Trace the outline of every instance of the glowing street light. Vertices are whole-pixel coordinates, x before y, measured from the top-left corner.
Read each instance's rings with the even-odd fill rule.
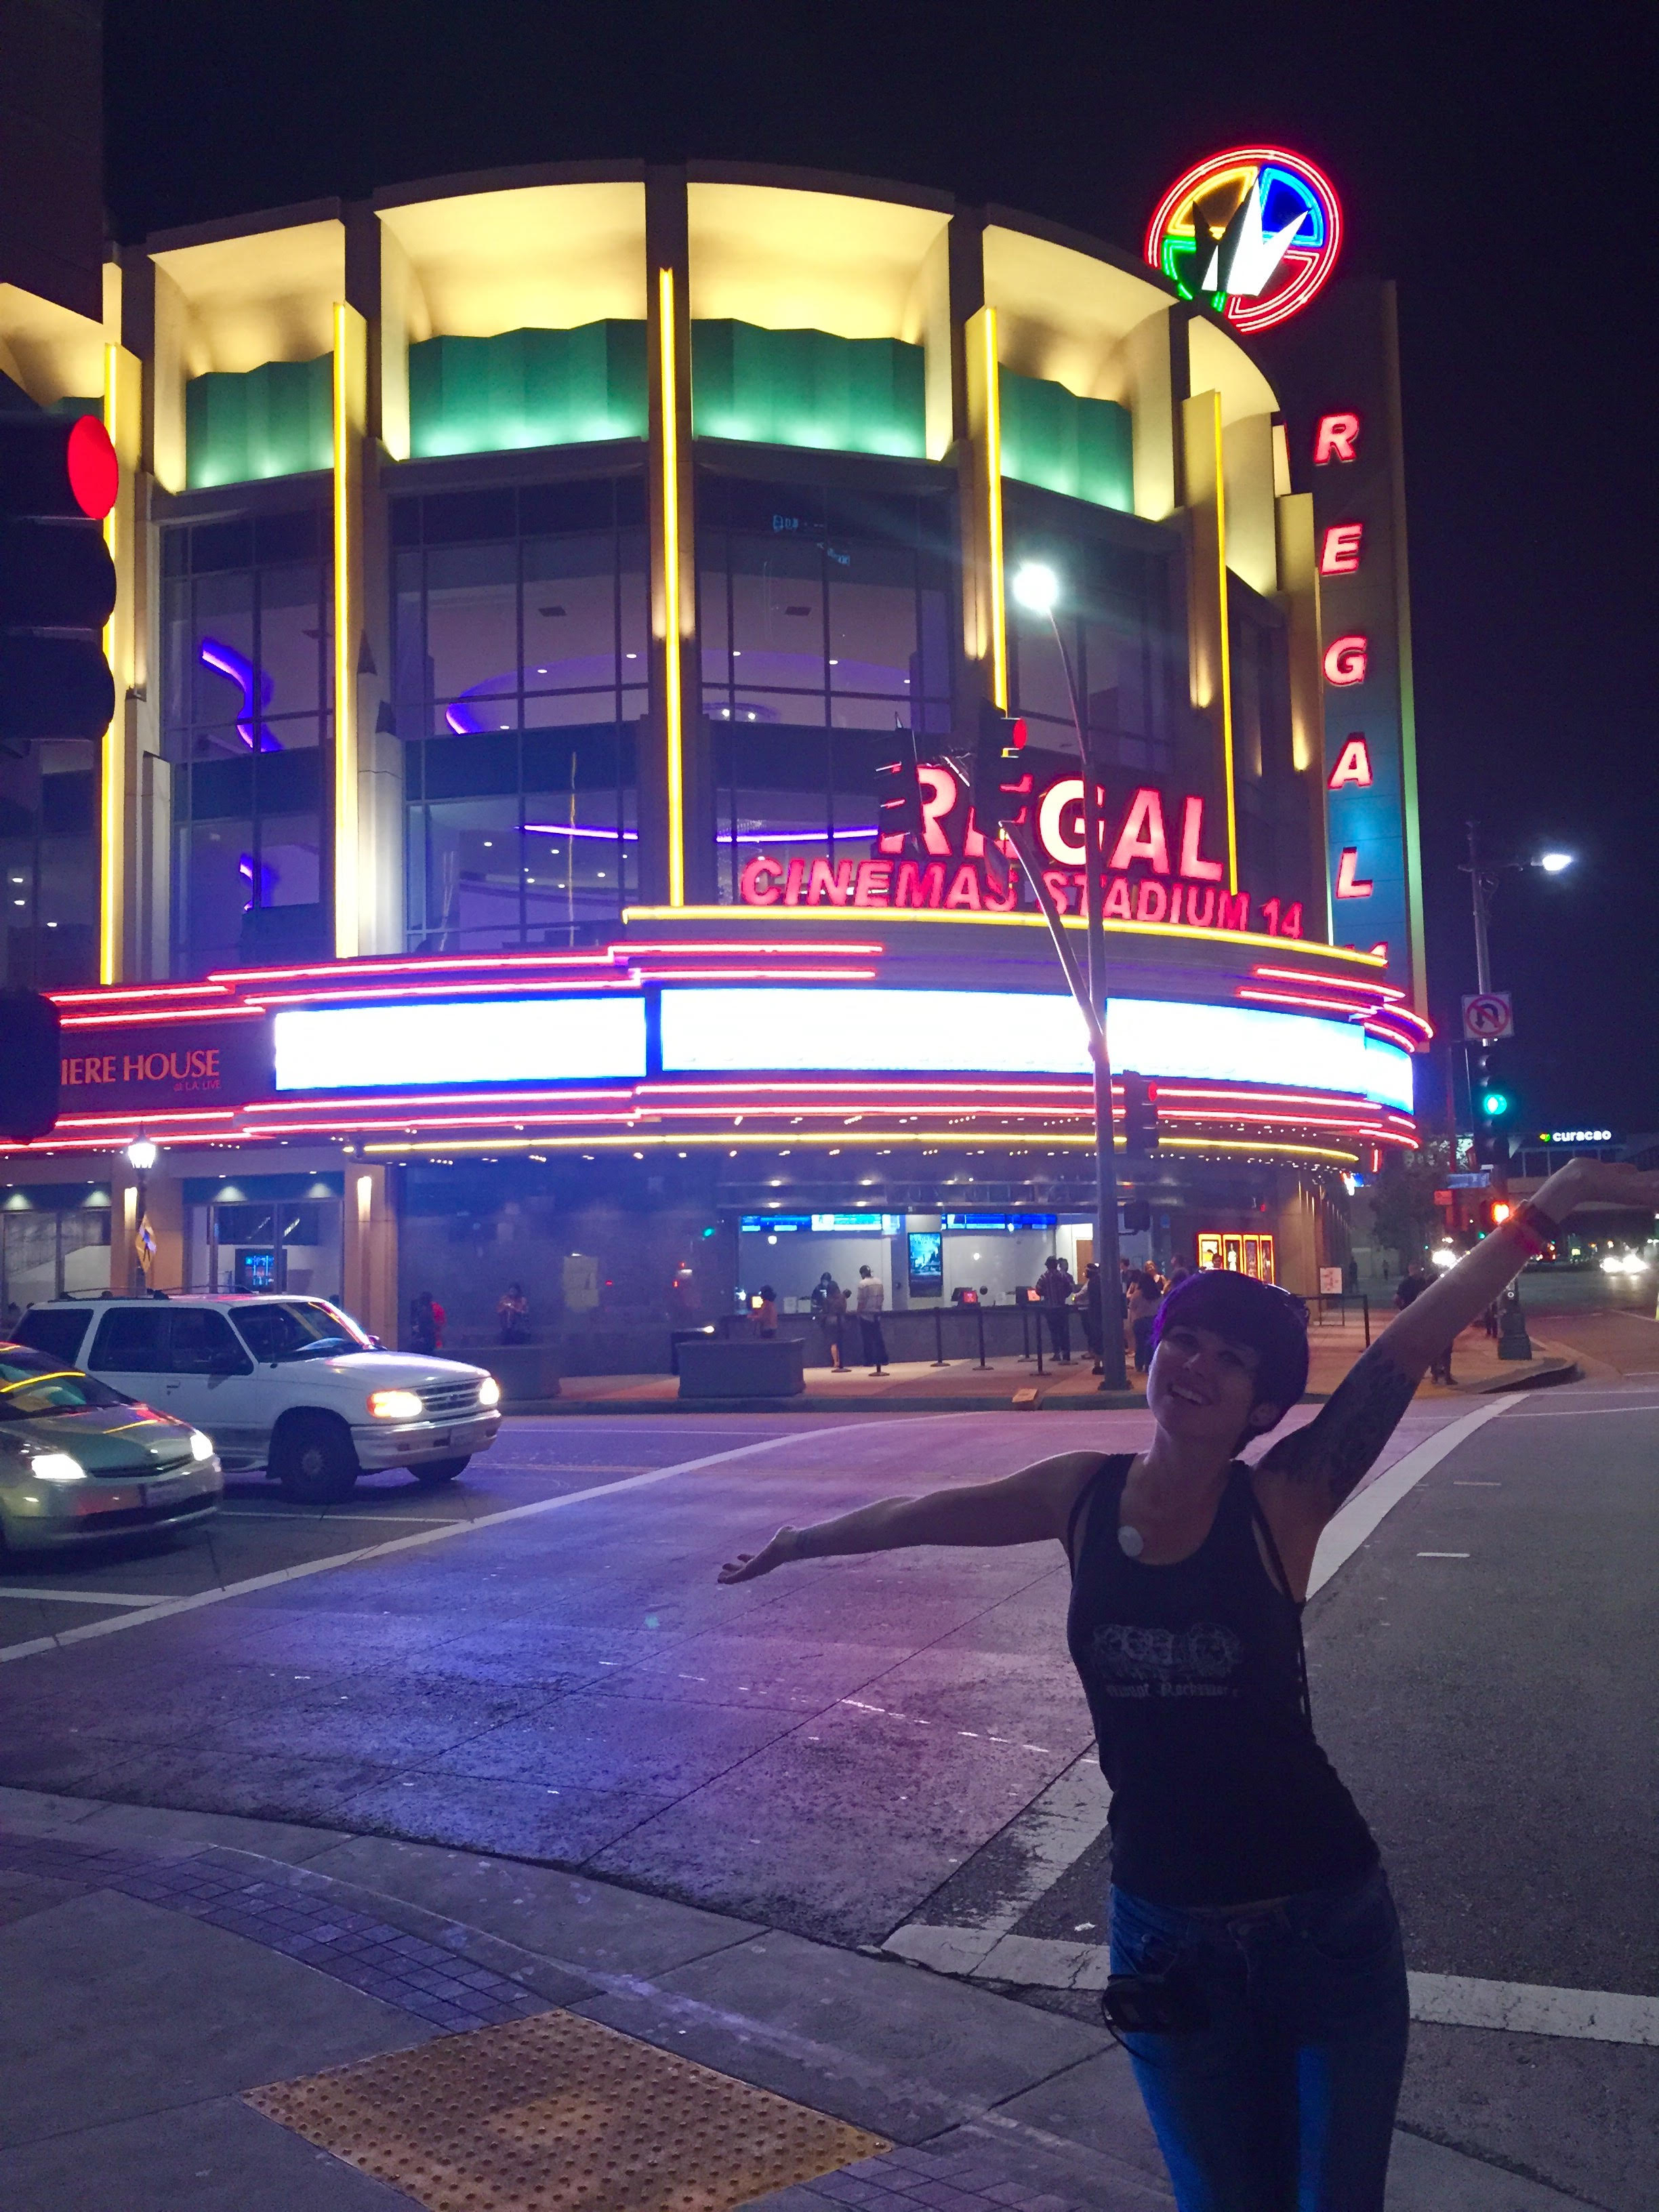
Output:
[[[155,1165],[159,1155],[156,1145],[146,1137],[139,1136],[126,1147],[125,1158],[129,1164],[140,1174],[146,1173]]]
[[[1025,562],[1017,570],[1012,580],[1011,589],[1016,602],[1027,611],[1041,616],[1051,617],[1060,597],[1059,579],[1053,568],[1041,562]]]
[[[1576,855],[1552,849],[1539,855],[1534,864],[1549,875],[1558,875],[1574,865]]]

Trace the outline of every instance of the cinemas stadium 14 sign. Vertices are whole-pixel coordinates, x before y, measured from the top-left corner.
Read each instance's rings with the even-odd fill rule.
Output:
[[[1036,910],[1037,901],[1021,866],[1000,841],[991,845],[975,824],[960,779],[945,763],[924,763],[916,770],[921,793],[920,838],[878,837],[870,858],[838,860],[759,851],[745,863],[738,883],[740,902],[763,908],[838,907],[928,911],[961,915]],[[1209,852],[1206,800],[1195,793],[1171,799],[1156,787],[1141,787],[1115,809],[1108,799],[1103,820],[1106,919],[1206,929],[1251,930],[1296,939],[1304,933],[1302,902],[1270,896],[1253,908],[1249,891],[1227,892],[1224,861]],[[1047,888],[1062,913],[1081,914],[1086,885],[1083,779],[1062,775],[1036,795],[1032,815]]]

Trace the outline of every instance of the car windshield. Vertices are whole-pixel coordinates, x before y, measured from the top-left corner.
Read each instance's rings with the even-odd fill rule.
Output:
[[[234,1309],[233,1322],[255,1358],[262,1361],[278,1361],[311,1355],[372,1349],[369,1338],[347,1316],[321,1301],[265,1301]]]
[[[129,1402],[94,1378],[77,1370],[61,1368],[51,1360],[12,1345],[0,1346],[0,1420],[33,1419],[51,1414],[121,1406]]]

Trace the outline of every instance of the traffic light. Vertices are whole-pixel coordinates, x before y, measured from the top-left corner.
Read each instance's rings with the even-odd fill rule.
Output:
[[[1158,1140],[1158,1121],[1156,1102],[1156,1085],[1139,1073],[1128,1071],[1121,1076],[1124,1095],[1124,1113],[1127,1150],[1131,1157],[1148,1158],[1157,1150]]]
[[[1029,733],[1025,719],[1005,714],[990,701],[981,705],[980,724],[972,764],[971,794],[975,825],[987,837],[994,840],[1004,823],[1021,823],[1027,818],[1033,787],[1031,763],[1024,757]]]
[[[1150,1229],[1151,1213],[1149,1202],[1143,1200],[1129,1200],[1123,1203],[1121,1209],[1121,1222],[1123,1232],[1130,1236],[1144,1233]]]
[[[43,413],[0,416],[0,739],[99,738],[114,712],[113,684],[99,635],[114,605],[117,578],[100,526],[117,498],[119,465],[103,424],[93,415],[68,420]]]
[[[1494,1089],[1485,1091],[1480,1099],[1480,1110],[1485,1116],[1492,1120],[1499,1120],[1508,1113],[1510,1103],[1506,1094]]]
[[[904,740],[898,757],[878,764],[873,777],[878,834],[884,851],[900,851],[904,842],[921,839],[922,833],[921,797],[913,739],[896,732]]]
[[[50,1133],[59,1111],[59,1013],[51,1000],[27,990],[0,990],[0,1036],[5,1039],[5,1051],[0,1054],[0,1135],[24,1141]]]

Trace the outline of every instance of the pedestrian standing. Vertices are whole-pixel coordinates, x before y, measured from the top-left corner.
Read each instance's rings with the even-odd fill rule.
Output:
[[[1056,1364],[1071,1364],[1069,1316],[1067,1305],[1076,1286],[1065,1263],[1057,1255],[1049,1255],[1036,1286],[1048,1328]]]
[[[410,1304],[408,1328],[408,1346],[412,1352],[434,1354],[440,1342],[434,1300],[430,1290],[422,1290],[415,1296]]]
[[[1152,1329],[1162,1300],[1156,1280],[1147,1270],[1133,1273],[1128,1280],[1127,1316],[1133,1345],[1134,1370],[1139,1374],[1147,1373],[1152,1354]]]
[[[1188,1278],[1193,1271],[1182,1258],[1176,1256],[1171,1260],[1165,1279],[1166,1295],[1176,1286],[1178,1283]]]
[[[529,1305],[522,1284],[515,1281],[509,1285],[498,1301],[496,1311],[501,1342],[504,1345],[522,1345],[529,1340]]]
[[[1578,1204],[1659,1207],[1659,1172],[1577,1157],[1391,1322],[1311,1420],[1249,1464],[1239,1450],[1277,1426],[1302,1395],[1309,1370],[1305,1314],[1282,1290],[1236,1273],[1200,1273],[1168,1297],[1158,1318],[1147,1396],[1155,1436],[1140,1454],[1067,1451],[1004,1479],[884,1500],[806,1528],[782,1527],[759,1552],[727,1561],[720,1582],[747,1582],[793,1561],[933,1545],[1000,1547],[1054,1540],[1066,1547],[1073,1577],[1066,1640],[1087,1698],[1111,1801],[1110,1970],[1103,2008],[1128,2052],[1182,2212],[1237,2212],[1296,2204],[1302,2212],[1380,2212],[1408,2033],[1408,1993],[1400,1929],[1374,1838],[1314,1735],[1300,1619],[1319,1535],[1386,1446],[1435,1352],[1554,1240]]]
[[[763,1285],[756,1310],[756,1328],[757,1335],[764,1340],[776,1338],[778,1313],[776,1291],[769,1285]]]
[[[855,1306],[860,1330],[864,1362],[876,1370],[886,1366],[887,1355],[881,1321],[884,1298],[884,1288],[867,1265],[861,1265],[855,1295]]]
[[[438,1352],[442,1350],[447,1317],[445,1310],[431,1293],[427,1293],[430,1304],[434,1336],[433,1349]]]
[[[1103,1373],[1101,1276],[1098,1264],[1092,1261],[1086,1263],[1085,1279],[1073,1303],[1079,1313],[1094,1373]]]
[[[820,1319],[824,1334],[832,1371],[843,1372],[846,1324],[848,1300],[848,1292],[826,1273]]]

